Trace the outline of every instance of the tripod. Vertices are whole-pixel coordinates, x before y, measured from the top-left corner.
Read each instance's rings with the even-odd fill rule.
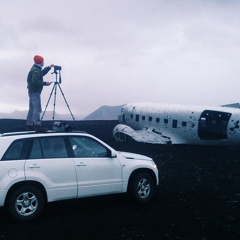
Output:
[[[56,104],[57,88],[59,87],[60,90],[64,100],[74,121],[75,121],[75,119],[68,104],[61,87],[60,85],[62,81],[61,76],[60,69],[59,72],[59,80],[58,77],[57,78],[58,74],[58,73],[56,69],[54,67],[54,72],[52,74],[54,73],[56,75],[56,79],[54,83],[53,87],[48,100],[44,111],[42,116],[41,119],[42,120],[44,116],[49,103],[53,93],[54,91],[54,95],[53,112],[52,121],[52,125],[54,124],[55,114]]]

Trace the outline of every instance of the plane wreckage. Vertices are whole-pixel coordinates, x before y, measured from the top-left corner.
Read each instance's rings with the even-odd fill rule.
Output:
[[[119,123],[113,130],[113,135],[116,141],[130,141],[134,140],[140,142],[158,144],[179,144],[202,145],[240,145],[240,113],[239,104],[232,104],[216,107],[191,106],[181,105],[173,105],[154,103],[131,103],[123,106],[123,107],[119,116]]]

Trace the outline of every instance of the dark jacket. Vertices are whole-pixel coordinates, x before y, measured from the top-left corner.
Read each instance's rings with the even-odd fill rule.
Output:
[[[28,72],[27,82],[28,86],[27,86],[29,94],[30,93],[41,93],[44,85],[46,85],[46,84],[43,80],[43,76],[44,76],[49,72],[51,68],[50,67],[46,67],[42,70],[41,66],[34,64],[31,69],[29,73]]]

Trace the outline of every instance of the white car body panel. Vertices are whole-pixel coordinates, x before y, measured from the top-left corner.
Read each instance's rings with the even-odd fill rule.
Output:
[[[42,184],[45,188],[47,193],[48,201],[55,201],[61,199],[68,199],[77,197],[77,183],[76,172],[73,160],[69,158],[61,158],[59,159],[30,159],[26,161],[25,169],[26,179],[32,181],[36,181]]]
[[[82,133],[41,133],[36,134],[22,133],[14,135],[14,133],[9,133],[0,137],[0,144],[5,147],[0,149],[1,157],[2,158],[7,149],[14,140],[28,139],[46,137],[62,137],[66,138],[70,136],[82,136],[92,138],[107,148],[111,156],[107,157],[82,157],[77,158],[70,157],[56,158],[5,160],[0,160],[0,206],[4,205],[7,193],[11,187],[18,183],[22,184],[30,182],[34,182],[41,185],[46,190],[48,202],[67,199],[97,195],[126,192],[130,176],[134,170],[141,169],[148,169],[154,173],[157,186],[159,182],[158,175],[158,170],[155,164],[151,158],[142,155],[122,152],[117,152],[105,143],[91,135]]]
[[[119,152],[118,154],[118,158],[120,159],[122,165],[123,185],[123,192],[126,192],[127,190],[129,178],[132,172],[133,172],[138,169],[148,169],[154,172],[157,177],[158,175],[158,170],[156,165],[152,159],[146,156],[138,154],[125,152]],[[155,179],[157,180],[156,185],[160,184],[159,183],[159,179],[157,178]]]
[[[26,160],[10,160],[8,161],[0,161],[0,206],[3,206],[7,191],[10,187],[16,183],[23,181],[25,181],[24,166]]]
[[[122,192],[122,175],[121,166],[117,158],[75,158],[74,160],[76,167],[78,183],[78,197],[89,196],[103,194],[107,194],[117,192]]]

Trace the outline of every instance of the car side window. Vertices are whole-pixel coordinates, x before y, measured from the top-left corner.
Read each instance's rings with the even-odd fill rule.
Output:
[[[79,158],[97,158],[108,157],[109,155],[109,149],[104,146],[100,143],[94,139],[88,137],[82,136],[78,136],[80,137],[71,137],[69,138],[72,149],[74,153],[74,157]]]
[[[44,138],[40,138],[34,139],[34,140],[31,152],[29,158],[32,159],[37,159],[56,158],[67,158],[68,156],[66,147],[65,142],[63,137],[48,137]]]
[[[7,150],[2,159],[3,160],[15,160],[24,159],[21,156],[22,150],[23,152],[24,140],[16,140],[18,141],[14,141]]]
[[[43,158],[42,150],[41,148],[39,139],[35,139],[33,143],[32,150],[31,150],[29,158],[32,159],[39,159]]]

